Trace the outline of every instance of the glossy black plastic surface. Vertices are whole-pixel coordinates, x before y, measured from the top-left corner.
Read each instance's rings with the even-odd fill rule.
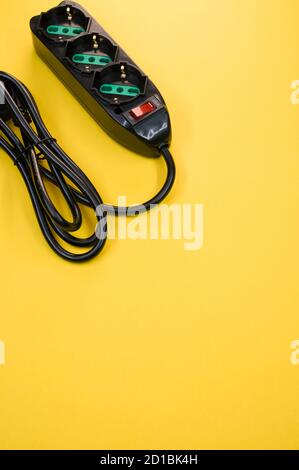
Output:
[[[153,83],[121,48],[88,13],[85,9],[75,2],[65,1],[58,6],[31,19],[30,24],[35,48],[40,57],[46,62],[102,127],[118,142],[134,151],[143,155],[152,157],[159,156],[161,146],[170,145],[171,139],[171,125],[168,111],[163,98]],[[127,89],[139,89],[139,96],[111,95],[101,92],[101,87],[108,83],[121,87],[127,84]],[[75,54],[87,54],[88,57],[99,53],[110,62],[102,66],[91,62],[87,64],[77,63],[73,60]],[[48,34],[49,29],[53,25],[58,25],[67,31],[68,27],[85,29],[76,36]],[[149,102],[154,105],[153,111],[148,114],[136,119],[130,111]]]

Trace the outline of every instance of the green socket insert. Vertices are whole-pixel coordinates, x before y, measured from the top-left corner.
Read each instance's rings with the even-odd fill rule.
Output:
[[[107,56],[100,55],[86,54],[75,54],[72,58],[73,62],[76,63],[90,65],[97,65],[104,66],[112,62],[112,60]]]
[[[138,96],[140,94],[140,90],[138,87],[134,86],[119,85],[111,84],[102,84],[100,88],[100,92],[104,94],[118,95],[134,97]]]
[[[68,36],[76,36],[86,31],[82,28],[78,27],[64,26],[55,25],[51,25],[47,27],[47,33],[51,35]]]

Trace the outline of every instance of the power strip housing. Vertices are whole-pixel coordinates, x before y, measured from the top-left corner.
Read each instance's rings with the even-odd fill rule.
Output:
[[[171,144],[171,124],[168,110],[162,95],[154,84],[133,61],[127,54],[83,7],[73,1],[64,1],[56,7],[31,19],[30,23],[34,46],[38,54],[50,67],[108,134],[122,145],[144,156],[157,157],[161,154],[161,148]]]

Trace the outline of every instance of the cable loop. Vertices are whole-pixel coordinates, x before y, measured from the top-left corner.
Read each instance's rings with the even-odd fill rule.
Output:
[[[21,151],[17,157],[17,161],[18,160],[22,157],[26,157],[27,153],[32,149],[40,147],[38,146],[48,141],[51,141],[56,143],[58,141],[54,138],[52,137],[48,137],[43,139],[42,139],[36,143],[29,145]],[[37,158],[44,154],[41,152],[36,154],[36,156]],[[46,158],[44,155],[41,159],[40,157],[39,160],[45,160]],[[13,163],[16,165],[17,163],[18,162]]]
[[[167,166],[167,177],[161,190],[152,198],[143,204],[129,207],[120,207],[104,204],[96,189],[84,173],[71,159],[56,142],[47,129],[40,115],[34,100],[27,88],[19,80],[4,72],[0,72],[0,81],[5,87],[5,108],[2,115],[12,116],[12,122],[20,129],[21,137],[12,130],[4,119],[0,118],[0,131],[4,134],[4,138],[0,136],[0,148],[4,149],[17,167],[21,174],[27,187],[40,228],[49,246],[59,255],[66,260],[79,262],[89,260],[99,254],[105,245],[107,238],[107,214],[132,216],[151,209],[165,199],[172,187],[175,179],[175,165],[171,154],[166,145],[159,148]],[[85,238],[76,237],[74,233],[81,227],[83,218],[80,203],[94,210],[95,218],[95,232]],[[44,182],[45,178],[59,189],[71,213],[71,220],[67,220],[56,208],[48,193]],[[72,251],[68,251],[61,242],[62,240],[76,249]],[[40,160],[45,160],[48,165],[41,165]],[[35,149],[40,150],[37,154]]]

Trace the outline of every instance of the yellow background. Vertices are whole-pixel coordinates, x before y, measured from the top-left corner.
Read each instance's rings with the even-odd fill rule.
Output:
[[[298,292],[299,107],[290,104],[291,82],[299,78],[299,3],[295,0],[125,0],[84,0],[84,5],[157,84],[169,105],[173,124],[173,150],[179,178],[167,202],[205,204],[205,238],[202,250],[187,253],[179,241],[109,241],[102,255],[86,265],[69,264],[56,256],[48,247],[39,230],[23,182],[8,157],[1,151],[0,166],[1,262],[0,337],[6,344],[7,364],[0,367],[0,445],[1,449],[82,448],[114,449],[161,448],[298,448],[298,406],[299,366],[290,365],[291,342],[299,337]],[[1,68],[15,75],[29,87],[51,132],[93,181],[106,202],[116,202],[118,195],[126,195],[132,204],[155,193],[164,178],[163,162],[140,157],[116,144],[97,125],[33,51],[28,23],[31,16],[56,5],[52,0],[2,1],[0,44]]]

